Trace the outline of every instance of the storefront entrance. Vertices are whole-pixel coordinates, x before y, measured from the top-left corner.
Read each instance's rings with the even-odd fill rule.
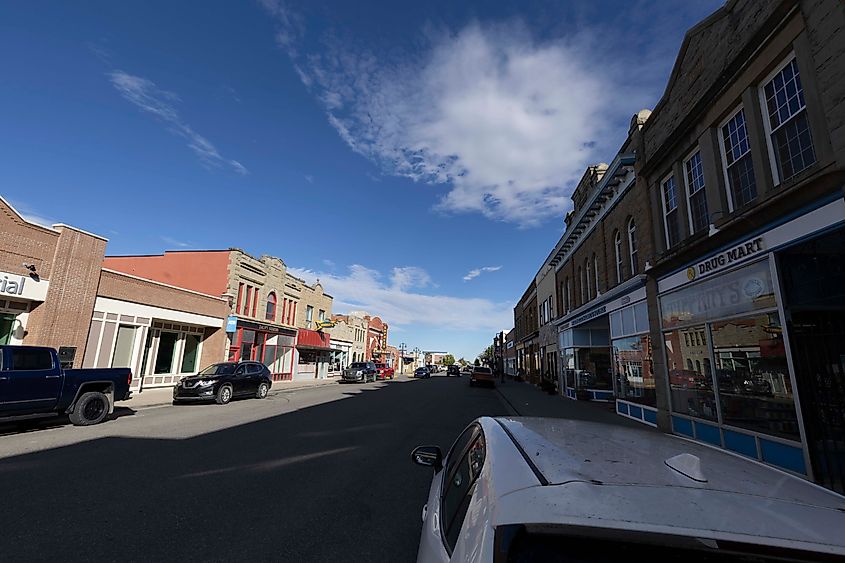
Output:
[[[790,336],[790,345],[813,476],[818,484],[845,494],[845,230],[841,230],[790,248],[778,254],[787,328]]]
[[[0,314],[0,345],[7,345],[10,341],[14,330],[15,320],[16,320],[15,316],[4,314]]]

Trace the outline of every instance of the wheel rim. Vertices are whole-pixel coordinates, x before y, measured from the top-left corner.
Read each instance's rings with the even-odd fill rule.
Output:
[[[262,398],[266,397],[268,390],[266,384],[261,384],[260,388],[259,389],[259,394]]]
[[[229,388],[225,387],[221,392],[221,398],[223,402],[227,402],[230,400],[231,396],[231,392]]]
[[[83,415],[86,420],[94,420],[100,417],[105,411],[105,404],[103,398],[96,398],[88,401],[83,408]]]

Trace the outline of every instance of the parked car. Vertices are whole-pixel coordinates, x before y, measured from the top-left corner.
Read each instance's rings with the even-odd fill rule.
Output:
[[[492,368],[481,366],[474,366],[470,374],[469,386],[473,386],[477,384],[485,384],[491,386],[495,386],[495,377],[491,369]]]
[[[70,369],[62,369],[56,350],[45,347],[23,346],[0,346],[0,418],[39,415],[52,415],[67,414],[72,424],[79,426],[98,424],[113,412],[115,401],[129,400],[132,375],[130,368]]]
[[[430,370],[426,367],[420,367],[415,370],[414,375],[415,378],[430,378],[431,374]]]
[[[447,367],[447,369],[446,376],[460,376],[460,370],[459,366],[455,365],[451,365]]]
[[[384,363],[375,363],[376,368],[377,372],[377,379],[382,380],[389,379],[393,379],[395,374],[395,370],[391,367]]]
[[[369,381],[375,381],[377,376],[377,368],[374,362],[369,361],[367,362],[354,362],[347,367],[343,372],[342,381],[347,382],[358,382],[365,383]]]
[[[469,375],[472,371],[473,366],[469,365],[468,365],[461,367],[461,373],[464,374]]]
[[[445,457],[438,446],[420,446],[411,453],[414,463],[435,468],[427,503],[422,510],[423,525],[417,562],[570,561],[832,561],[845,555],[845,501],[840,495],[756,461],[645,428],[631,428],[567,419],[485,417],[478,419],[462,432]]]
[[[173,403],[177,404],[191,401],[214,401],[220,404],[228,404],[233,398],[244,397],[252,397],[262,399],[266,397],[272,385],[272,380],[268,368],[259,362],[247,361],[240,362],[225,362],[210,365],[196,375],[183,378],[173,389]]]

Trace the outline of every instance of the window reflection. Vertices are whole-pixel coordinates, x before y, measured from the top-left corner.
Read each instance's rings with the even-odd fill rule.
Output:
[[[773,312],[748,318],[736,319],[712,324],[712,331],[717,380],[724,423],[797,440],[799,434],[779,315]]]
[[[653,370],[651,341],[649,335],[643,335],[613,340],[614,372],[617,397],[634,402],[656,407],[654,371]]]
[[[706,337],[706,327],[702,325],[669,331],[664,334],[670,385],[672,409],[679,413],[711,420],[717,420],[717,412],[709,365],[709,350]]]

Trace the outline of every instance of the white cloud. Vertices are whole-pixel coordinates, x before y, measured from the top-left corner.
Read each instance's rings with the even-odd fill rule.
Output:
[[[238,161],[223,157],[212,143],[207,139],[193,130],[188,124],[184,122],[174,104],[181,101],[177,94],[159,89],[154,82],[141,77],[128,74],[122,71],[113,71],[108,74],[112,84],[124,98],[142,110],[151,114],[165,123],[171,132],[185,139],[189,148],[207,165],[216,167],[227,166],[242,175],[248,174],[248,170]]]
[[[455,33],[436,35],[419,55],[404,53],[393,61],[336,41],[325,41],[326,52],[291,56],[302,81],[324,105],[328,121],[350,148],[380,165],[385,173],[407,177],[420,182],[449,186],[437,207],[447,212],[479,212],[490,218],[532,226],[551,216],[560,216],[572,205],[568,195],[588,164],[612,158],[629,117],[639,109],[641,96],[632,89],[620,90],[619,67],[601,60],[588,33],[543,42],[537,41],[520,24],[484,25],[474,23]],[[290,24],[290,10],[279,16],[275,1],[269,9],[286,38],[301,37],[303,29]]]
[[[381,273],[361,265],[352,265],[346,276],[297,268],[287,268],[290,273],[311,283],[319,279],[326,292],[334,296],[334,312],[345,310],[365,310],[386,320],[391,325],[423,325],[473,331],[493,331],[512,324],[512,305],[507,303],[496,303],[482,298],[461,298],[442,295],[426,295],[412,290],[432,284],[430,277],[423,269],[414,267],[393,268],[389,281],[385,281]]]
[[[180,241],[171,237],[167,236],[160,236],[161,240],[167,244],[173,247],[184,248],[188,248],[192,246],[192,244],[188,242]]]
[[[60,222],[44,214],[24,201],[13,199],[7,199],[8,203],[19,213],[24,220],[46,228],[53,228],[51,226]]]
[[[500,270],[502,266],[488,266],[480,268],[471,270],[463,277],[463,281],[469,281],[477,277],[484,272],[494,272]]]

